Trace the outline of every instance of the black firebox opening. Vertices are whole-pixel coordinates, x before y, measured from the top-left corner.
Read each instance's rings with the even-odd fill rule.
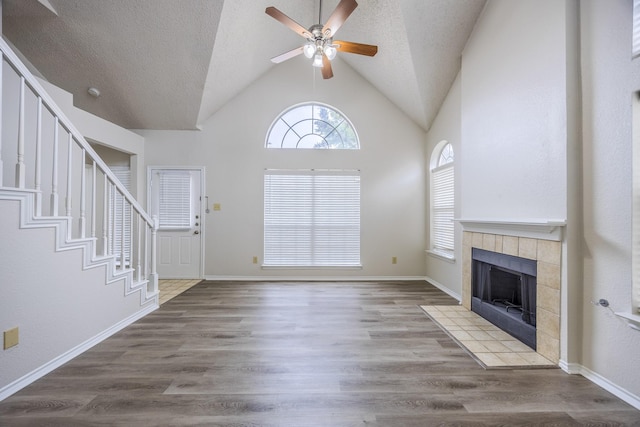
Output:
[[[502,329],[519,339],[532,348],[536,350],[536,281],[537,265],[536,261],[498,253],[472,248],[472,310]]]

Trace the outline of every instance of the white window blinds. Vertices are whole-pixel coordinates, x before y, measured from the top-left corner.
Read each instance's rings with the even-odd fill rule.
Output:
[[[454,248],[454,173],[453,164],[449,164],[432,170],[432,248],[435,252],[439,252],[449,256],[453,256]]]
[[[191,206],[191,175],[189,171],[172,171],[159,173],[159,208],[158,213],[160,229],[181,229],[190,228],[192,223]]]
[[[633,24],[632,47],[632,55],[634,58],[640,56],[640,0],[634,0],[633,5]]]
[[[113,232],[110,237],[111,250],[116,256],[116,261],[118,265],[123,251],[122,239],[124,230],[124,245],[125,265],[129,266],[131,251],[131,204],[125,203],[123,215],[123,195],[114,188],[112,195],[112,201],[113,211],[111,228]],[[112,166],[111,170],[129,192],[131,188],[131,174],[129,166]]]
[[[360,266],[360,177],[358,171],[266,171],[264,179],[264,266],[297,267]]]

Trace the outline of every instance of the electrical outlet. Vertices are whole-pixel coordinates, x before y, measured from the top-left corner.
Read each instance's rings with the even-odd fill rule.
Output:
[[[257,264],[258,262],[258,258],[257,256],[253,256],[252,262],[253,264]]]
[[[392,258],[392,264],[397,264],[397,258],[398,257],[394,256]]]
[[[4,348],[5,350],[15,346],[18,345],[19,341],[19,329],[20,328],[16,327],[15,328],[5,331],[4,332]]]

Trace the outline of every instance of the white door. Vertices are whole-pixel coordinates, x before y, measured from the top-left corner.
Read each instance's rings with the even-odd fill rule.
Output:
[[[201,206],[203,179],[203,170],[199,169],[151,167],[149,171],[149,210],[152,216],[157,216],[159,223],[157,235],[157,271],[160,279],[194,279],[202,277],[202,252],[203,230]]]

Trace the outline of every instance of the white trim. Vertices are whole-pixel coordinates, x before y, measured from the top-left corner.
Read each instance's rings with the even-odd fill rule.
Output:
[[[285,282],[304,281],[333,282],[340,281],[354,282],[359,281],[427,281],[426,276],[256,276],[210,275],[205,277],[205,280],[216,281],[249,281],[264,282],[281,281]]]
[[[562,241],[563,233],[563,229],[566,225],[566,220],[528,220],[524,221],[510,220],[494,220],[472,219],[454,219],[462,225],[464,231],[492,234],[496,234],[556,241]]]
[[[635,395],[627,390],[613,383],[601,375],[581,365],[573,363],[569,363],[561,360],[559,365],[561,369],[570,374],[577,374],[581,375],[595,384],[619,398],[635,408],[640,410],[640,396]]]
[[[444,285],[433,279],[428,276],[426,276],[426,281],[434,286],[443,292],[456,299],[460,304],[462,299],[461,295],[455,292]]]
[[[0,389],[0,401],[10,396],[39,379],[106,339],[138,320],[159,308],[157,303],[145,308],[120,321],[114,325],[100,333],[62,354],[20,378]]]
[[[615,312],[614,314],[627,320],[627,325],[632,329],[640,331],[640,315],[631,313],[629,312]]]
[[[426,250],[425,252],[429,255],[435,258],[448,262],[452,264],[455,264],[456,260],[455,256],[453,254],[450,256],[441,252],[433,250]]]
[[[363,265],[341,266],[295,266],[273,265],[261,265],[261,269],[266,270],[328,270],[363,270]]]
[[[355,127],[349,118],[339,109],[329,104],[316,101],[307,101],[292,105],[281,111],[271,123],[266,134],[263,147],[267,149],[273,149],[296,150],[301,148],[286,148],[269,146],[269,137],[274,126],[282,117],[284,115],[290,111],[297,108],[309,105],[314,106],[321,106],[339,113],[349,125],[354,132],[358,146],[355,150],[360,150],[361,148],[359,136]],[[343,149],[342,147],[337,150]]]

